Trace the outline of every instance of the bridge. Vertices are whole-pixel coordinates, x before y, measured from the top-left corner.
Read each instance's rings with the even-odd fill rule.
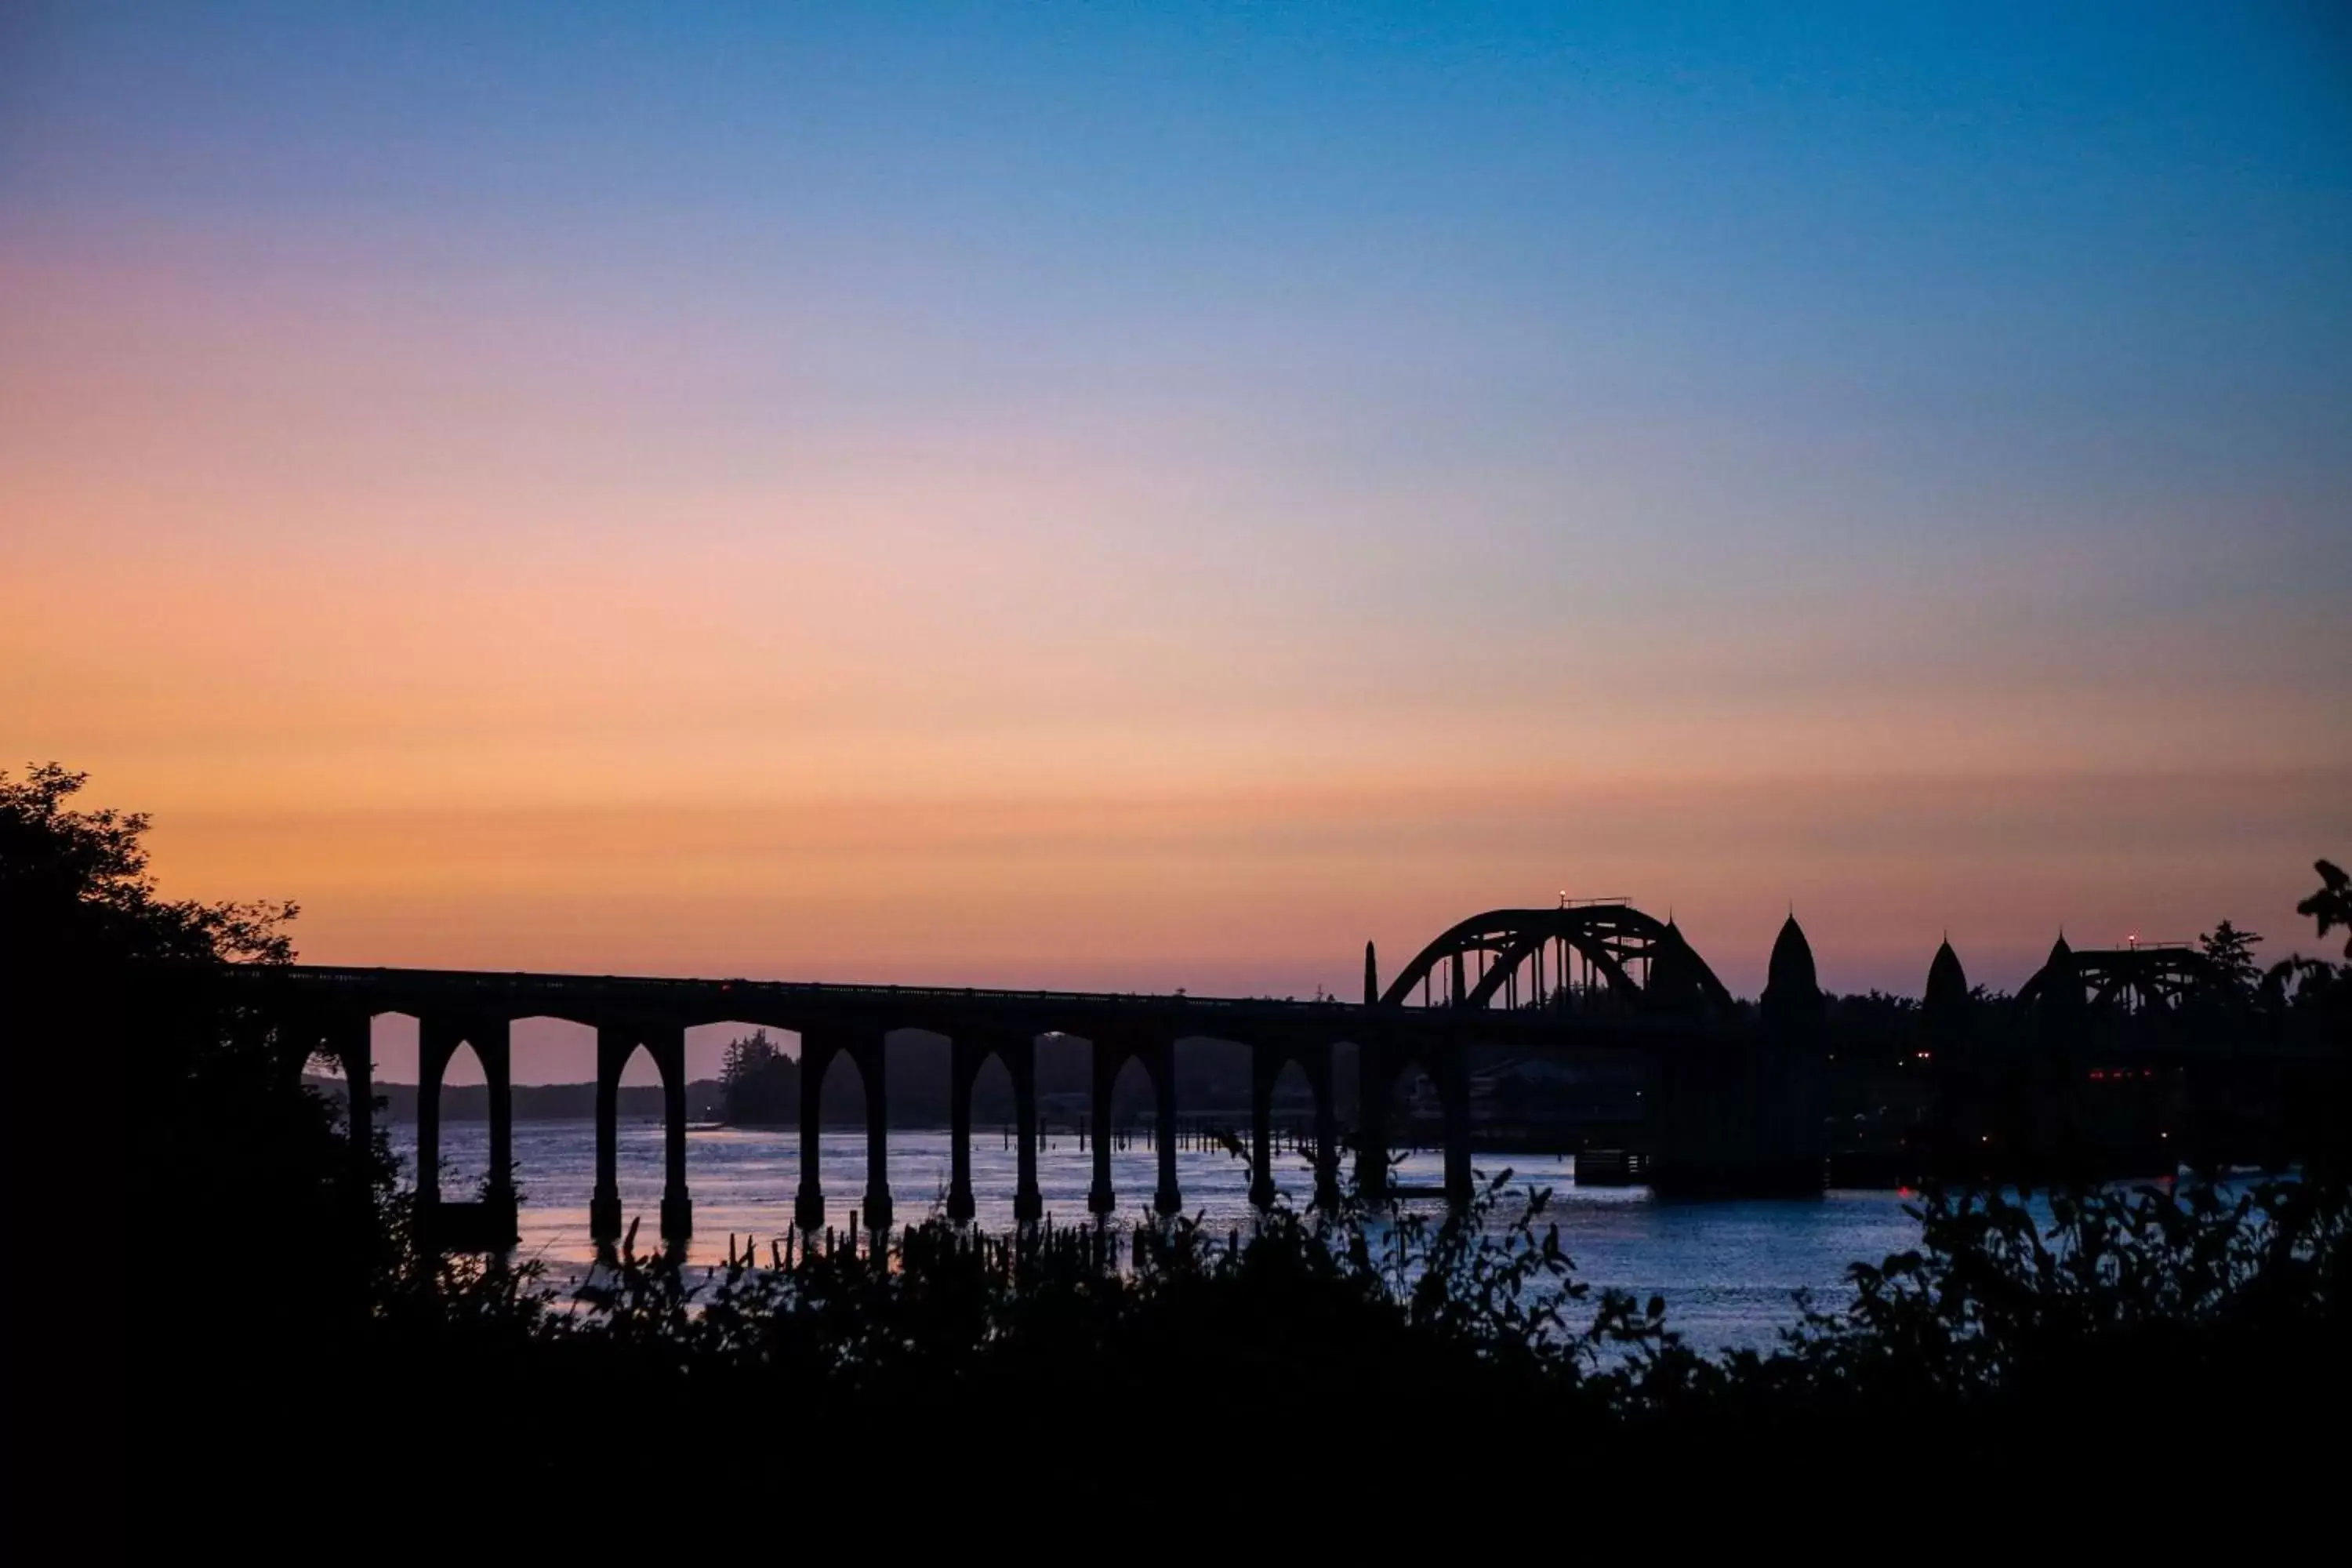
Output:
[[[2044,966],[2021,986],[2017,1001],[2031,1007],[2114,1009],[2130,1015],[2199,1007],[2242,1005],[2242,998],[2219,964],[2200,952],[2180,943],[2141,944],[2112,949],[2074,949],[2061,936]]]
[[[1272,1098],[1277,1076],[1295,1061],[1314,1097],[1315,1204],[1337,1202],[1341,1137],[1333,1089],[1334,1047],[1354,1047],[1358,1117],[1352,1137],[1362,1191],[1391,1193],[1387,1116],[1399,1077],[1416,1068],[1431,1079],[1441,1107],[1444,1197],[1458,1205],[1471,1194],[1469,1047],[1490,1045],[1519,1052],[1633,1051],[1649,1062],[1731,1065],[1748,1107],[1769,1121],[1774,1095],[1756,1079],[1760,1047],[1737,1023],[1731,996],[1675,928],[1617,900],[1550,909],[1492,910],[1454,926],[1426,946],[1382,993],[1369,943],[1363,1003],[1160,994],[290,965],[247,968],[238,977],[306,1060],[323,1056],[345,1073],[354,1149],[371,1141],[372,1020],[381,1014],[409,1014],[419,1023],[417,1195],[427,1225],[455,1244],[501,1246],[514,1237],[510,1027],[517,1019],[550,1016],[593,1028],[596,1041],[597,1154],[591,1230],[600,1242],[620,1237],[616,1113],[621,1070],[639,1048],[648,1053],[665,1089],[666,1167],[660,1230],[671,1241],[692,1233],[686,1165],[686,1031],[720,1022],[787,1030],[801,1037],[800,1173],[795,1222],[819,1228],[824,1215],[818,1088],[836,1058],[849,1061],[864,1088],[867,1146],[861,1210],[869,1227],[887,1228],[894,1210],[887,1181],[887,1037],[903,1029],[942,1034],[950,1041],[951,1218],[973,1215],[970,1148],[972,1083],[992,1056],[1013,1081],[1019,1153],[1013,1211],[1023,1223],[1039,1218],[1035,1043],[1041,1036],[1076,1037],[1091,1047],[1092,1213],[1113,1213],[1111,1087],[1130,1059],[1141,1065],[1152,1089],[1159,1163],[1154,1208],[1178,1213],[1174,1044],[1186,1037],[1233,1040],[1250,1050],[1253,1202],[1272,1205]],[[449,1201],[438,1192],[439,1088],[446,1067],[461,1045],[476,1052],[489,1089],[489,1185],[479,1202]],[[1706,1137],[1738,1154],[1741,1135],[1717,1109]],[[1661,1075],[1667,1114],[1688,1071]],[[1805,1140],[1800,1125],[1762,1130],[1767,1141]]]
[[[1662,923],[1620,899],[1561,904],[1558,909],[1496,910],[1473,917],[1443,932],[1407,964],[1380,1001],[1391,1005],[1433,1005],[1517,1008],[1523,996],[1538,1008],[1566,1010],[1581,995],[1587,1006],[1601,993],[1626,1013],[1640,1015],[1705,1015],[1726,1019],[1737,1010],[1729,994],[1670,920]],[[1571,979],[1571,962],[1580,965],[1581,982]],[[1432,994],[1442,965],[1444,990]],[[1367,1001],[1374,989],[1368,975]],[[1547,961],[1553,984],[1547,987]]]

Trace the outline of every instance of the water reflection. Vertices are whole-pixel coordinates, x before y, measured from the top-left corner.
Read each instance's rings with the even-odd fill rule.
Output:
[[[1809,1289],[1824,1306],[1849,1299],[1844,1269],[1916,1244],[1919,1231],[1895,1192],[1832,1192],[1821,1198],[1696,1203],[1658,1201],[1641,1187],[1576,1188],[1569,1158],[1488,1156],[1479,1168],[1553,1188],[1552,1214],[1584,1282],[1666,1297],[1670,1320],[1701,1347],[1769,1346],[1778,1329],[1795,1321],[1794,1291]],[[754,1245],[761,1258],[790,1231],[799,1172],[796,1135],[788,1130],[718,1129],[690,1132],[688,1162],[696,1231],[683,1256],[689,1266],[723,1266],[730,1243]],[[597,1258],[587,1213],[594,1175],[594,1125],[581,1121],[518,1121],[513,1141],[522,1196],[518,1258],[540,1258],[557,1280],[583,1276]],[[888,1174],[900,1223],[944,1214],[951,1163],[945,1131],[893,1131]],[[1187,1211],[1218,1230],[1247,1225],[1247,1167],[1223,1152],[1183,1149],[1176,1160]],[[639,1252],[656,1245],[664,1149],[659,1123],[646,1121],[620,1126],[617,1177],[625,1216],[639,1220]],[[1055,1133],[1037,1156],[1037,1176],[1048,1216],[1055,1225],[1085,1224],[1093,1156],[1072,1134]],[[980,1226],[994,1231],[1012,1228],[1017,1153],[994,1128],[974,1134],[971,1174]],[[861,1131],[828,1133],[821,1152],[829,1225],[845,1230],[864,1197],[865,1142]],[[1122,1221],[1140,1217],[1151,1200],[1158,1156],[1139,1141],[1111,1154]],[[446,1162],[478,1173],[487,1165],[487,1126],[477,1121],[443,1125]],[[1276,1185],[1297,1207],[1311,1196],[1313,1173],[1303,1157],[1277,1160]],[[1434,1184],[1442,1177],[1435,1153],[1418,1153],[1400,1164],[1400,1183]],[[390,1134],[404,1163],[414,1159],[414,1127],[394,1126]]]

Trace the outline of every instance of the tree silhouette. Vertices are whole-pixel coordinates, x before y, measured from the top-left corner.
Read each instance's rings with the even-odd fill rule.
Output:
[[[797,1113],[799,1096],[799,1065],[784,1053],[761,1028],[750,1037],[730,1041],[726,1047],[720,1077],[725,1121],[737,1125],[784,1124],[793,1121]]]
[[[2243,995],[2252,995],[2263,983],[2263,969],[2252,954],[2252,949],[2263,941],[2259,933],[2244,931],[2224,919],[2210,932],[2200,936],[2200,946],[2205,957],[2219,969],[2233,990]]]
[[[0,775],[0,1027],[18,1065],[64,1081],[17,1087],[25,1105],[121,1108],[119,1152],[104,1158],[84,1118],[64,1118],[79,1145],[52,1212],[91,1235],[136,1237],[135,1245],[94,1247],[74,1310],[46,1320],[65,1329],[25,1353],[56,1368],[71,1399],[16,1412],[46,1448],[122,1486],[123,1466],[110,1458],[129,1431],[143,1489],[155,1472],[142,1457],[215,1442],[271,1384],[281,1345],[315,1343],[367,1312],[382,1233],[360,1217],[370,1213],[331,1106],[299,1085],[302,1044],[236,1005],[219,983],[228,961],[287,962],[292,904],[215,904],[161,898],[149,871],[145,814],[74,807],[87,776],[53,763]],[[271,1266],[199,1289],[182,1283],[219,1252],[223,1225],[269,1239]],[[122,1517],[120,1501],[94,1505],[88,1516],[103,1528]],[[373,1174],[387,1189],[391,1166],[380,1158]]]
[[[2352,928],[2352,876],[2327,859],[2315,861],[2315,868],[2322,881],[2321,889],[2296,905],[2296,912],[2314,918],[2317,921],[2318,934],[2324,939],[2337,924]],[[2345,952],[2347,959],[2352,959],[2352,936],[2347,936]]]
[[[165,901],[157,897],[142,840],[151,825],[147,813],[70,809],[67,804],[87,783],[87,774],[51,763],[31,766],[21,783],[0,769],[0,902],[16,931],[75,944],[78,952],[103,952],[123,960],[204,963],[229,960],[287,963],[293,952],[283,926],[299,912],[294,903],[205,903],[195,900]]]

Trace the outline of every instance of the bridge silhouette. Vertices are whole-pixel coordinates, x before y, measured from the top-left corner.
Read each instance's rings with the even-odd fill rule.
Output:
[[[1645,1084],[1652,1181],[1748,1192],[1821,1190],[1824,1161],[1820,1053],[1810,1048],[1824,1005],[1809,945],[1792,915],[1777,938],[1760,1005],[1744,1010],[1677,929],[1619,900],[1485,912],[1451,927],[1419,951],[1382,991],[1370,942],[1361,1003],[1146,994],[296,965],[251,967],[239,974],[306,1060],[323,1056],[344,1071],[353,1148],[371,1142],[372,1020],[404,1013],[419,1020],[416,1198],[427,1228],[451,1245],[498,1247],[513,1241],[511,1025],[544,1016],[593,1027],[596,1037],[597,1152],[591,1231],[600,1243],[619,1239],[624,1220],[616,1181],[618,1085],[636,1050],[647,1051],[665,1089],[666,1173],[659,1229],[672,1242],[693,1231],[686,1164],[686,1031],[699,1025],[743,1024],[797,1033],[802,1042],[797,1225],[821,1228],[825,1210],[818,1087],[837,1058],[850,1062],[865,1091],[866,1158],[861,1209],[868,1227],[890,1226],[886,1040],[894,1031],[925,1030],[950,1040],[951,1219],[974,1215],[970,1145],[973,1081],[992,1057],[1012,1079],[1018,1154],[1014,1214],[1023,1224],[1038,1219],[1036,1040],[1074,1037],[1091,1047],[1092,1213],[1113,1213],[1111,1088],[1129,1061],[1140,1064],[1152,1091],[1158,1158],[1155,1210],[1179,1212],[1174,1046],[1186,1037],[1231,1040],[1250,1051],[1253,1203],[1272,1205],[1272,1101],[1277,1076],[1296,1062],[1314,1098],[1314,1204],[1337,1202],[1342,1142],[1352,1144],[1360,1190],[1391,1196],[1390,1097],[1405,1072],[1425,1073],[1439,1101],[1444,1198],[1458,1205],[1472,1194],[1470,1052],[1479,1047],[1633,1065]],[[2025,994],[2085,1002],[2084,984],[2162,1005],[2210,977],[2200,955],[2166,949],[2074,954],[2061,942]],[[438,1191],[439,1090],[446,1067],[460,1046],[476,1052],[488,1086],[489,1173],[482,1199],[452,1201]],[[1947,943],[1930,967],[1928,1010],[1965,1005],[1966,983]],[[1353,1047],[1357,1120],[1343,1140],[1334,1090],[1335,1048]]]

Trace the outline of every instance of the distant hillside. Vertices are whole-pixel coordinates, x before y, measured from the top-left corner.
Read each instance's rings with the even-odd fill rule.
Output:
[[[1637,1085],[1620,1072],[1517,1058],[1482,1047],[1472,1051],[1472,1117],[1476,1123],[1616,1121],[1639,1112]],[[1176,1059],[1176,1099],[1184,1115],[1248,1125],[1250,1058],[1246,1047],[1206,1040],[1186,1042]],[[949,1052],[945,1040],[892,1048],[886,1059],[890,1124],[907,1128],[941,1128],[949,1124]],[[745,1095],[730,1119],[721,1080],[699,1079],[687,1086],[689,1121],[789,1128],[797,1126],[801,1089],[797,1063],[782,1057],[767,1066],[765,1092]],[[1041,1112],[1051,1124],[1068,1127],[1089,1114],[1092,1049],[1083,1040],[1041,1039],[1034,1054]],[[519,1121],[593,1119],[596,1086],[580,1082],[514,1087],[514,1114]],[[823,1123],[833,1129],[864,1126],[864,1086],[854,1068],[838,1060],[824,1089]],[[1015,1115],[1011,1083],[1001,1064],[992,1061],[973,1083],[971,1121],[982,1131],[1008,1125]],[[1122,1125],[1139,1125],[1152,1115],[1152,1091],[1142,1068],[1130,1062],[1112,1087],[1112,1120]],[[1273,1107],[1276,1121],[1294,1125],[1311,1117],[1313,1101],[1305,1077],[1294,1067],[1276,1083]],[[446,1122],[487,1121],[487,1089],[475,1085],[444,1088],[441,1115]],[[1353,1047],[1341,1046],[1334,1062],[1336,1112],[1345,1123],[1356,1111]],[[625,1120],[659,1119],[663,1112],[662,1089],[648,1086],[621,1089],[618,1110]],[[391,1122],[414,1123],[416,1091],[414,1084],[378,1083]],[[1410,1080],[1399,1086],[1399,1105],[1428,1100],[1422,1111],[1434,1115],[1433,1091]],[[341,1080],[307,1078],[321,1092],[340,1099]]]
[[[593,1082],[515,1086],[512,1090],[514,1112],[517,1121],[589,1120],[595,1115],[596,1085]],[[442,1090],[440,1116],[445,1122],[488,1121],[487,1086],[446,1086]],[[664,1109],[664,1091],[657,1086],[627,1086],[618,1091],[618,1113],[625,1120],[660,1119]],[[716,1079],[691,1080],[687,1087],[688,1117],[696,1122],[719,1119],[722,1093]],[[412,1123],[415,1121],[416,1085],[379,1082],[375,1093],[385,1102],[384,1114],[391,1122]],[[331,1099],[341,1100],[345,1089],[341,1080],[306,1075],[305,1082]]]

